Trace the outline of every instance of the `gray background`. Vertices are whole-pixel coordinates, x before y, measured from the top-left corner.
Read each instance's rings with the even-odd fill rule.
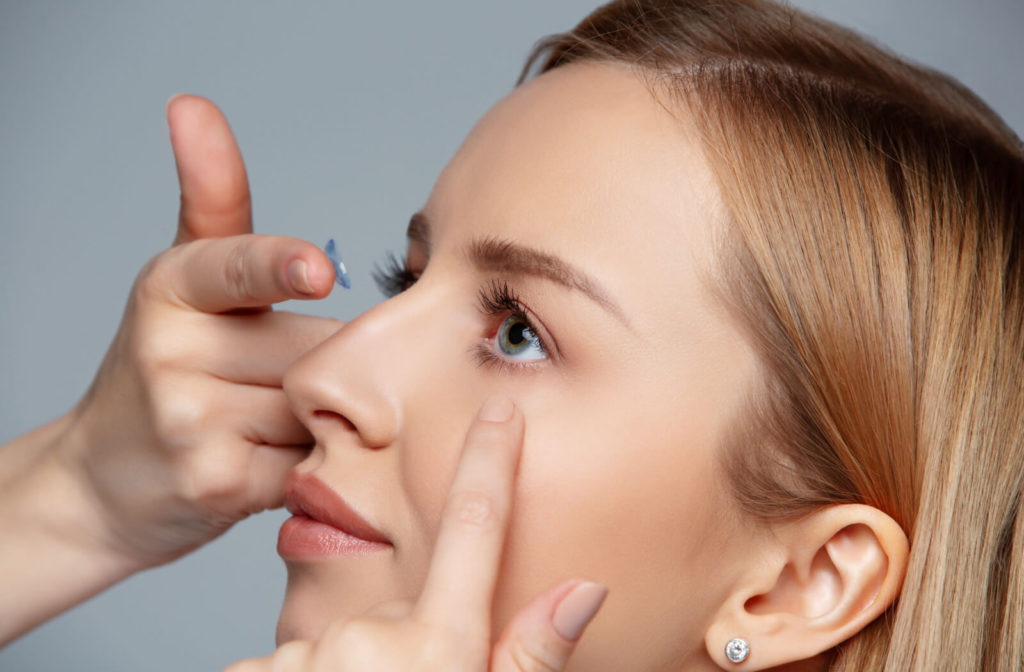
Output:
[[[386,249],[401,249],[406,219],[426,198],[434,178],[475,120],[510,88],[531,45],[540,36],[570,27],[595,5],[593,0],[446,0],[408,3],[324,2],[286,3],[185,0],[164,3],[117,1],[76,2],[0,0],[0,413],[0,443],[67,410],[85,389],[118,323],[127,289],[142,263],[170,243],[177,209],[176,179],[164,122],[164,101],[179,90],[204,94],[222,106],[236,131],[248,166],[258,232],[296,235],[320,243],[337,236],[357,288],[296,309],[347,319],[378,301],[368,274]],[[0,670],[217,670],[237,659],[270,652],[285,574],[274,548],[281,512],[250,519],[213,544],[173,565],[138,575],[1,650]],[[1024,128],[1023,0],[860,0],[800,0],[796,4],[860,30],[910,57],[954,74],[985,98],[1020,133]]]

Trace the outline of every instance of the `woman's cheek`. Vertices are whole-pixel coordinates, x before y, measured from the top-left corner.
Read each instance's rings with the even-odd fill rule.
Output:
[[[424,530],[436,535],[449,486],[456,472],[467,432],[484,400],[495,394],[507,395],[524,415],[525,431],[522,456],[525,461],[534,450],[530,445],[549,432],[550,416],[561,400],[557,386],[549,384],[550,377],[542,373],[503,373],[469,362],[466,371],[451,371],[439,376],[437,387],[419,397],[424,402],[404,409],[400,452],[402,488],[407,493],[412,507]],[[562,428],[561,432],[572,434],[571,428]]]
[[[576,577],[600,582],[610,587],[609,599],[593,624],[577,657],[593,666],[582,665],[579,669],[613,669],[621,648],[640,647],[660,633],[699,633],[719,597],[706,592],[726,542],[721,538],[720,509],[713,501],[716,475],[712,454],[702,445],[687,445],[686,434],[666,435],[664,424],[648,422],[652,408],[639,402],[628,414],[582,392],[575,402],[548,409],[533,418],[520,468],[516,501],[494,607],[496,633],[532,598],[559,582]],[[602,641],[615,641],[617,645],[605,651]]]
[[[516,486],[516,493],[503,562],[501,580],[495,599],[495,619],[502,623],[532,598],[560,581],[579,576],[599,581],[604,577],[596,575],[595,553],[605,546],[603,519],[615,466],[602,446],[604,442],[617,440],[599,422],[582,422],[589,414],[574,405],[549,400],[548,404],[526,402],[526,431]]]
[[[466,435],[484,400],[499,392],[509,393],[502,389],[499,377],[478,366],[473,360],[436,374],[436,384],[415,397],[415,403],[407,403],[403,408],[401,433],[396,454],[401,489],[407,505],[408,516],[403,525],[403,584],[418,590],[425,579],[450,485],[458,468]],[[511,394],[514,401],[522,408],[522,400]]]

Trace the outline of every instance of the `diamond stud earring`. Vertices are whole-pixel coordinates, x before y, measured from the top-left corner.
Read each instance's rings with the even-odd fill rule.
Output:
[[[734,663],[741,663],[748,657],[750,650],[749,644],[744,639],[738,638],[733,638],[728,641],[725,646],[725,654],[728,660]]]

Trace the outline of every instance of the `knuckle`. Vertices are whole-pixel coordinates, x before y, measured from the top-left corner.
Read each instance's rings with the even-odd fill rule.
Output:
[[[497,501],[490,495],[480,490],[464,490],[450,494],[447,509],[447,516],[461,527],[480,532],[486,532],[499,527],[504,517],[504,511]]]
[[[176,246],[165,250],[152,258],[143,266],[136,278],[131,295],[130,302],[141,307],[152,303],[179,302],[180,298],[176,293],[176,288],[179,283],[188,257],[194,251],[191,246]]]
[[[173,337],[168,331],[155,328],[149,328],[153,325],[138,324],[133,334],[131,349],[133,363],[144,380],[151,380],[158,377],[169,365],[181,360],[184,354],[185,343],[183,339]]]
[[[561,669],[560,658],[549,646],[543,646],[531,645],[521,640],[511,641],[506,649],[509,660],[512,664],[514,669],[523,672],[557,672]]]
[[[246,453],[240,450],[231,450],[236,447],[219,445],[216,438],[197,441],[179,461],[179,490],[181,497],[190,502],[202,502],[212,505],[228,503],[243,496],[246,492],[248,469]]]
[[[149,398],[150,412],[156,434],[166,446],[176,450],[181,450],[188,447],[194,439],[197,429],[203,427],[206,423],[208,408],[204,399],[197,395],[183,394],[179,386],[172,384],[150,384],[149,389]]]
[[[254,300],[255,296],[249,272],[249,252],[248,245],[241,240],[230,248],[224,261],[223,270],[224,278],[224,286],[231,299],[241,302],[248,302]]]
[[[166,286],[165,271],[167,260],[178,252],[173,248],[161,253],[150,259],[142,268],[136,277],[131,294],[131,301],[143,303],[148,302],[163,295]]]
[[[246,471],[239,459],[228,450],[205,449],[197,452],[188,462],[183,479],[183,495],[191,501],[216,502],[238,498],[244,493],[246,482]]]
[[[168,361],[171,355],[167,350],[167,346],[160,337],[144,337],[136,339],[130,351],[130,355],[133,366],[138,371],[141,378],[146,381],[151,381],[157,378],[164,366]]]

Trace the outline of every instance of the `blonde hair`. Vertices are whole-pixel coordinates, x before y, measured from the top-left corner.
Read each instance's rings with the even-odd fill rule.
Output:
[[[719,261],[718,288],[758,350],[764,372],[760,390],[753,390],[744,428],[723,450],[724,464],[744,510],[763,518],[790,517],[833,503],[861,502],[877,507],[898,521],[911,539],[910,564],[901,597],[889,612],[835,650],[829,670],[1019,670],[1024,668],[1024,391],[1024,153],[1014,133],[972,93],[946,75],[907,63],[846,30],[775,3],[756,0],[624,0],[601,7],[570,32],[540,42],[520,78],[578,60],[627,62],[697,121],[731,218]]]

